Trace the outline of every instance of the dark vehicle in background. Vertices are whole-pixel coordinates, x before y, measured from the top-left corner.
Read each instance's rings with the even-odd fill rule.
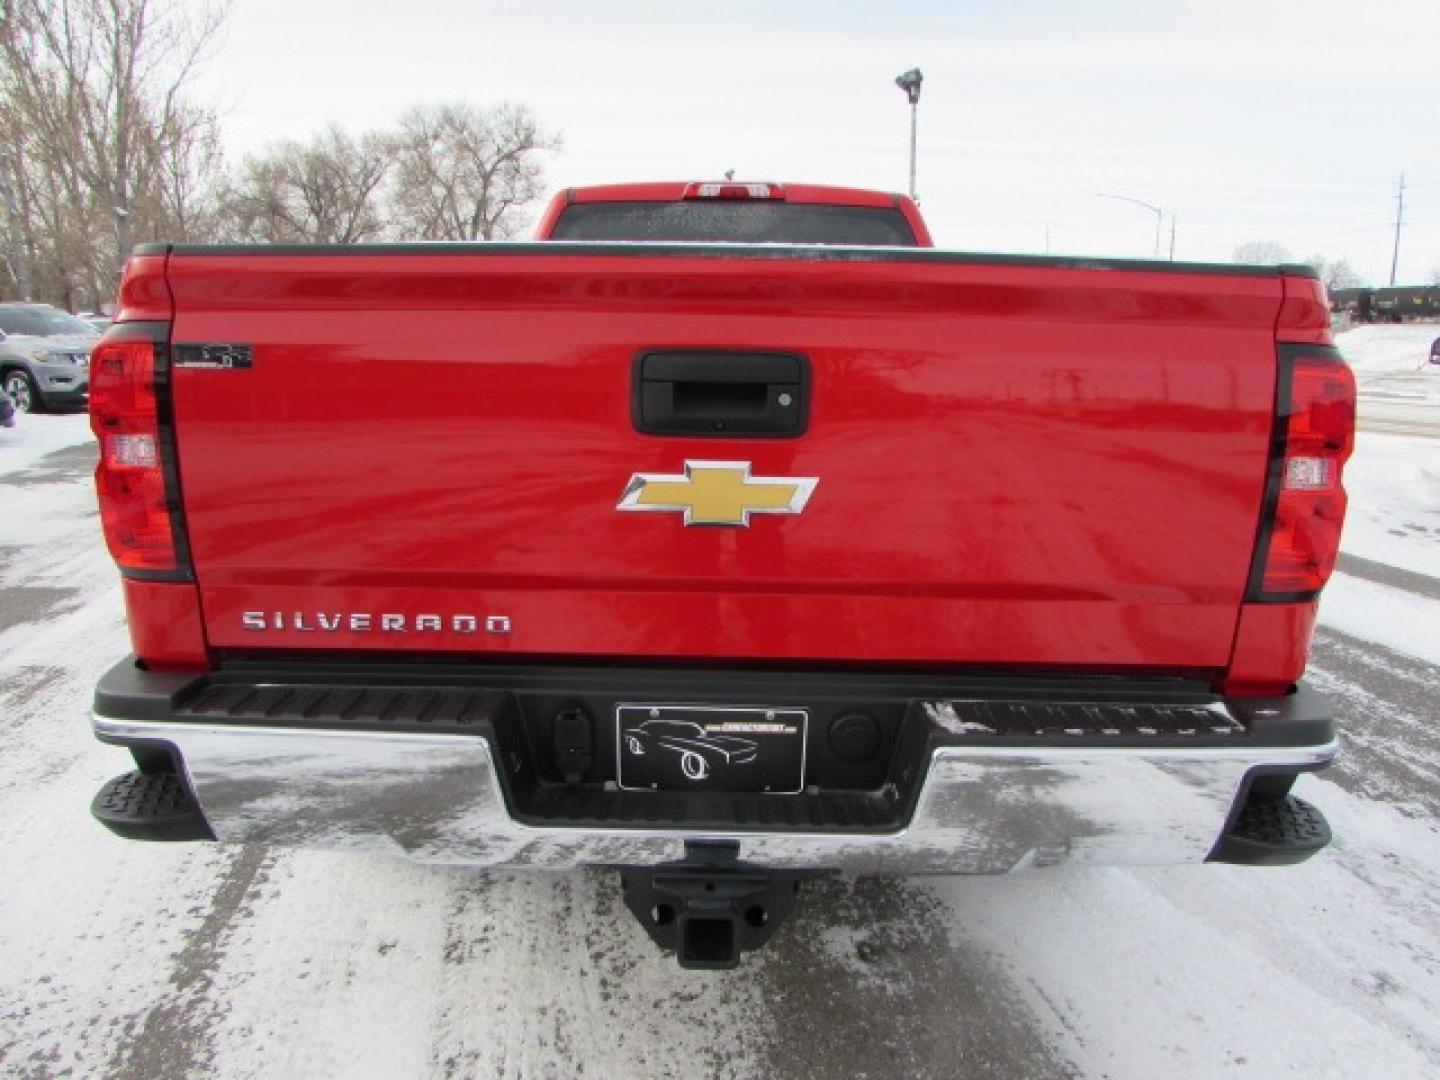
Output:
[[[1429,286],[1388,287],[1373,289],[1361,288],[1332,290],[1329,294],[1332,312],[1349,312],[1356,321],[1367,323],[1380,322],[1396,323],[1427,319],[1440,319],[1440,285]]]
[[[90,353],[99,336],[93,326],[74,316],[48,305],[23,303],[0,304],[0,386],[19,411],[26,412],[85,406],[88,402]]]

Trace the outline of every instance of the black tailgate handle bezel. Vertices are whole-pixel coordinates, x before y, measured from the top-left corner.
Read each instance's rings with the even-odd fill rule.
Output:
[[[697,437],[794,438],[804,434],[808,427],[810,396],[810,361],[805,355],[768,351],[687,349],[683,350],[647,350],[636,355],[632,368],[632,417],[636,430],[643,434]]]

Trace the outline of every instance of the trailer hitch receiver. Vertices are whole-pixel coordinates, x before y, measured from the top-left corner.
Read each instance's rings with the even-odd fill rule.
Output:
[[[725,969],[736,967],[741,952],[754,950],[765,944],[793,909],[802,872],[775,871],[738,861],[739,845],[734,841],[687,841],[683,860],[650,867],[628,867],[621,870],[622,891],[627,907],[661,948],[674,950],[681,967],[697,969]]]

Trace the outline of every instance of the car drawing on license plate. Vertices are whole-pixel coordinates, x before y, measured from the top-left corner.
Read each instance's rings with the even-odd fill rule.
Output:
[[[677,706],[621,706],[617,708],[618,771],[620,787],[636,789],[704,789],[763,792],[799,791],[803,783],[805,710]]]
[[[757,758],[758,746],[754,741],[738,737],[709,734],[702,725],[684,721],[659,719],[646,721],[626,732],[625,739],[628,751],[633,756],[642,756],[651,751],[670,751],[680,755],[680,767],[687,779],[699,781],[710,775],[712,764],[749,764]]]

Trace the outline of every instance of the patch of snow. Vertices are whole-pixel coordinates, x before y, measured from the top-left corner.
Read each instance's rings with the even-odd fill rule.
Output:
[[[93,441],[94,437],[90,429],[88,413],[58,415],[42,414],[17,414],[13,428],[0,428],[0,477],[29,467],[56,450]]]
[[[1423,660],[1440,666],[1440,603],[1400,589],[1364,580],[1342,573],[1334,573],[1321,596],[1319,611],[1320,624]]]
[[[992,727],[975,721],[962,720],[950,702],[925,702],[924,709],[930,720],[950,733],[956,735],[968,735],[975,734],[994,735],[995,731]]]
[[[933,887],[950,909],[954,939],[997,957],[1010,980],[1026,989],[1029,1007],[1052,1024],[1052,1037],[1083,1076],[1314,1077],[1434,1075],[1440,1060],[1440,1030],[1433,1003],[1440,999],[1440,922],[1435,919],[1437,824],[1349,794],[1321,776],[1302,776],[1297,791],[1322,807],[1335,830],[1334,846],[1303,865],[1274,871],[1218,866],[1113,870],[1052,870],[998,879],[938,879]]]
[[[1345,468],[1344,481],[1350,499],[1342,539],[1343,552],[1440,579],[1440,440],[1360,431],[1355,451]]]
[[[1440,404],[1440,364],[1428,364],[1429,351],[1433,342],[1440,337],[1440,324],[1430,323],[1361,326],[1336,335],[1336,344],[1356,374],[1357,385],[1362,396]]]

